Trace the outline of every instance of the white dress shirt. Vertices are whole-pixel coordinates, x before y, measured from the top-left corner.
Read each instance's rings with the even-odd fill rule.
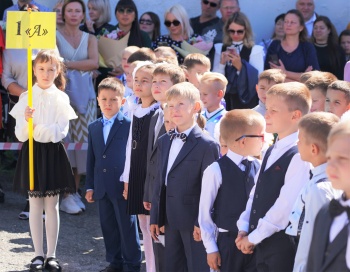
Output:
[[[69,120],[76,119],[77,116],[70,104],[68,95],[61,91],[54,85],[47,89],[42,89],[36,84],[32,87],[33,97],[33,107],[35,110],[33,114],[33,123],[34,127],[33,134],[33,139],[38,142],[45,143],[51,142],[56,143],[64,139],[67,135],[69,127]],[[28,123],[25,119],[25,109],[28,104],[28,92],[23,92],[20,97],[18,102],[9,113],[16,119],[15,134],[19,141],[23,142],[29,139]]]
[[[292,213],[289,216],[290,225],[286,230],[287,235],[297,236],[298,228],[300,217],[305,206],[305,215],[297,251],[295,259],[293,271],[305,271],[313,232],[315,218],[319,211],[325,203],[329,203],[331,199],[340,197],[342,191],[334,189],[330,181],[329,180],[317,183],[321,179],[327,178],[326,171],[327,164],[325,163],[316,167],[311,170],[313,175],[312,179],[306,183],[296,201],[294,205]]]
[[[200,198],[199,211],[199,224],[201,231],[201,235],[207,254],[219,251],[218,250],[216,239],[216,234],[217,228],[214,222],[213,223],[211,212],[218,193],[218,191],[222,183],[222,175],[220,167],[218,163],[214,162],[204,171],[202,181],[202,186]],[[244,157],[228,149],[226,156],[231,160],[243,171],[245,171],[245,166],[241,164],[242,160],[247,159],[251,161],[257,160],[251,157]],[[227,230],[219,229],[219,232],[227,232]]]
[[[134,116],[138,117],[136,118],[141,118],[147,114],[148,114],[153,110],[157,109],[159,106],[158,102],[146,108],[142,108],[142,104],[139,104],[135,107],[134,107],[130,113],[131,119],[130,117],[131,121],[128,139],[126,147],[126,157],[124,169],[123,173],[120,178],[120,181],[127,183],[129,182],[130,167],[131,159],[132,138],[133,117]]]
[[[350,224],[348,216],[344,211],[343,213],[338,216],[335,217],[331,225],[329,236],[329,242],[331,243],[345,226],[348,225],[348,237],[347,244],[346,253],[345,257],[347,266],[350,270]],[[340,198],[339,201],[343,206],[347,206],[350,207],[350,199],[345,200],[342,198]]]
[[[277,232],[285,229],[289,222],[289,215],[298,196],[302,187],[309,179],[310,164],[301,160],[299,152],[293,156],[293,157],[286,172],[284,183],[280,191],[280,195],[276,200],[273,206],[267,212],[264,217],[259,219],[257,228],[248,235],[248,239],[251,243],[256,244],[260,243],[261,241]],[[298,133],[296,132],[276,142],[267,161],[265,171],[284,154],[288,150],[297,144],[298,138]],[[251,209],[255,192],[256,184],[250,194],[245,211],[241,215],[237,222],[238,230],[248,232]],[[257,181],[261,168],[255,177],[255,183]]]
[[[162,126],[164,123],[164,112],[162,108],[160,107],[156,110],[155,115],[158,114],[157,122],[156,123],[154,129],[154,144],[161,135],[159,135],[160,130]]]
[[[206,108],[202,113],[202,115],[206,118],[206,122],[205,129],[219,144],[219,139],[220,133],[217,133],[217,127],[220,127],[221,118],[225,115],[227,111],[225,109],[221,104],[220,107],[216,110],[210,113],[209,113]]]
[[[168,174],[174,162],[181,150],[185,142],[183,142],[180,138],[176,137],[172,140],[171,147],[169,153],[167,168],[166,176],[165,181],[165,185],[167,185],[167,180]],[[187,137],[189,137],[188,136],[196,124],[193,125],[193,126],[181,133],[185,133]],[[175,133],[180,133],[176,130],[178,129],[175,129]]]
[[[258,45],[253,45],[251,53],[249,59],[249,64],[250,64],[255,68],[258,70],[258,74],[260,74],[264,69],[264,49],[262,46]],[[213,65],[213,72],[217,72],[223,74],[225,74],[225,65],[227,64],[221,64],[220,62],[222,50],[222,43],[214,44],[215,48],[215,53]],[[243,45],[243,44],[238,47],[241,52]],[[235,44],[234,41],[233,44]]]
[[[310,37],[312,36],[313,28],[314,23],[317,18],[316,14],[314,13],[312,17],[306,22],[305,23],[306,28],[308,33],[309,38]]]

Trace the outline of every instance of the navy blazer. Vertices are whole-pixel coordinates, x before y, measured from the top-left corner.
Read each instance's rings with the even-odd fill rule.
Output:
[[[326,256],[327,245],[329,244],[329,236],[330,230],[333,220],[329,212],[329,203],[326,203],[321,209],[317,215],[315,221],[313,235],[311,242],[306,270],[307,271],[313,271],[317,272],[324,271],[339,271],[335,268],[338,262],[337,258],[341,251],[345,249],[346,250],[347,243],[347,239],[337,240],[337,244],[333,245],[334,249]]]
[[[219,145],[208,135],[204,134],[202,130],[196,125],[189,134],[187,139],[175,160],[168,174],[167,183],[165,187],[165,182],[169,153],[171,145],[170,136],[166,133],[158,139],[158,153],[157,157],[158,169],[152,202],[151,217],[151,224],[164,225],[166,221],[174,230],[188,230],[193,231],[194,225],[198,225],[198,214],[203,172],[208,166],[219,158]]]
[[[157,151],[158,141],[154,142],[154,137],[158,138],[166,132],[165,128],[163,123],[158,135],[155,135],[154,131],[158,119],[159,113],[156,113],[156,114],[152,116],[150,122],[148,142],[147,151],[147,171],[144,189],[144,199],[143,197],[144,202],[151,202],[152,200],[154,190],[154,186],[155,178],[157,174]]]
[[[119,180],[124,170],[126,147],[130,126],[130,120],[120,112],[119,112],[111,128],[106,144],[104,143],[102,118],[99,118],[89,125],[88,130],[88,149],[87,160],[86,189],[93,189],[94,193],[93,197],[97,200],[103,198],[106,192],[110,198],[123,198],[122,194],[124,189],[124,183]]]

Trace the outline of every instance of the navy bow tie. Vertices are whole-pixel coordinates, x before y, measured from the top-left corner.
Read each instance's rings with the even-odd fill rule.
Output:
[[[178,138],[182,140],[184,142],[186,142],[187,138],[187,135],[184,133],[177,133],[176,134],[175,129],[171,130],[167,133],[170,135],[170,140],[172,140],[176,138]]]
[[[332,217],[335,217],[343,213],[344,212],[346,212],[348,216],[349,219],[350,217],[350,207],[346,207],[342,205],[341,204],[338,200],[333,199],[330,201],[329,210],[329,211]]]
[[[102,118],[101,121],[104,126],[109,125],[113,124],[112,123],[112,122],[113,121],[109,120]]]

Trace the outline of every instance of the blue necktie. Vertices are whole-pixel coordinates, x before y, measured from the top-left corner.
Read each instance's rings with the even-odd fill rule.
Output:
[[[184,133],[177,133],[176,134],[175,129],[171,130],[167,133],[170,135],[170,139],[171,141],[176,138],[178,138],[182,140],[184,142],[186,142],[187,138],[187,135]]]
[[[113,122],[110,120],[108,120],[104,118],[101,120],[103,124],[103,132],[104,140],[105,144],[106,144],[110,130]]]
[[[255,174],[254,167],[252,167],[252,164],[253,162],[246,159],[244,160],[241,161],[241,162],[245,167],[245,185],[247,197],[249,197],[250,192],[254,185],[254,180]]]

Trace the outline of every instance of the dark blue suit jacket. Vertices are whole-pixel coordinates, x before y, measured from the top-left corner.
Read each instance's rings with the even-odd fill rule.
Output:
[[[124,189],[124,183],[120,181],[120,177],[124,170],[126,147],[130,126],[130,120],[122,115],[124,114],[119,112],[111,128],[106,144],[104,143],[102,118],[98,119],[89,125],[88,130],[89,134],[88,139],[87,172],[86,177],[86,189],[93,189],[94,193],[93,197],[97,200],[103,198],[106,192],[111,199],[116,198],[123,198],[122,194]]]
[[[219,158],[219,145],[208,135],[204,134],[202,130],[196,125],[192,130],[174,162],[174,163],[168,174],[167,183],[165,187],[165,182],[169,153],[171,145],[170,136],[166,133],[158,139],[158,173],[155,184],[151,213],[151,224],[164,225],[167,219],[168,224],[175,230],[188,230],[193,231],[194,225],[198,225],[197,221],[201,189],[202,177],[204,171],[208,166]]]

